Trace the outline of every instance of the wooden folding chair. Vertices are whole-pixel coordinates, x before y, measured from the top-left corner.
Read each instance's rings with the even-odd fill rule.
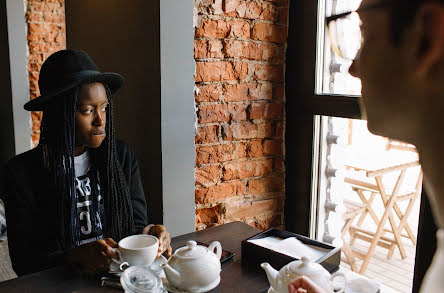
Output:
[[[395,248],[398,247],[402,258],[407,258],[401,237],[406,237],[410,239],[415,246],[416,244],[416,236],[406,222],[411,212],[415,202],[421,193],[422,181],[422,169],[419,174],[414,191],[410,193],[402,195],[398,195],[402,183],[407,170],[411,167],[417,166],[417,163],[408,163],[406,164],[397,166],[371,172],[367,172],[367,176],[375,178],[376,184],[374,184],[350,178],[345,178],[345,182],[350,183],[353,189],[358,195],[365,206],[365,210],[361,215],[356,226],[349,227],[351,238],[350,244],[353,244],[356,238],[369,242],[370,246],[366,255],[357,255],[363,257],[363,263],[360,269],[362,275],[365,271],[377,245],[389,250],[387,257],[389,260],[393,255]],[[391,194],[387,194],[386,189],[382,181],[382,175],[394,171],[400,171],[396,184]],[[381,196],[385,209],[383,216],[379,219],[372,207],[373,202],[377,194]],[[377,231],[372,231],[368,230],[361,227],[365,218],[369,214],[377,226]],[[406,200],[410,200],[404,213],[399,209],[398,202]],[[397,225],[391,210],[394,210],[399,220],[399,224]],[[384,231],[393,234],[394,238],[383,236]],[[391,230],[384,227],[387,220],[390,222]],[[370,192],[368,199],[363,192]],[[403,234],[404,229],[408,234]]]
[[[345,238],[347,233],[348,233],[351,226],[356,217],[361,214],[366,210],[366,207],[362,204],[347,200],[344,200],[344,204],[346,211],[343,215],[344,225],[341,231],[341,235],[343,242],[342,250],[353,272],[357,272],[359,271],[356,263],[355,258],[360,252],[355,251],[351,248],[349,244]]]

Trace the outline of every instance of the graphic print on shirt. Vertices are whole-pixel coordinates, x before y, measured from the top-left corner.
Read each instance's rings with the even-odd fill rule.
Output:
[[[88,171],[85,175],[75,178],[75,184],[77,199],[77,215],[79,220],[80,232],[80,245],[103,238],[101,215],[103,211],[103,201],[102,199],[100,185],[98,184],[93,185],[91,181],[91,171]],[[98,210],[94,211],[93,205],[95,200],[98,200]],[[94,188],[96,188],[96,192],[92,192]],[[96,198],[93,194],[99,194]]]

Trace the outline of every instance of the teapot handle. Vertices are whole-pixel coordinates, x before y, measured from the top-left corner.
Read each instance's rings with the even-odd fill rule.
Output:
[[[218,258],[220,260],[222,252],[222,248],[220,242],[216,241],[212,242],[208,247],[209,251],[214,252],[215,247],[216,249],[216,255]]]
[[[342,277],[344,280],[344,288],[342,288],[338,291],[334,292],[337,293],[343,293],[345,290],[347,286],[347,280],[345,274],[341,271],[337,271],[337,272],[331,275],[330,280],[332,283],[333,281],[336,277]]]

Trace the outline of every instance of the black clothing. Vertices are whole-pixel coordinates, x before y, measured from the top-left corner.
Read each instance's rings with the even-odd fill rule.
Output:
[[[42,151],[39,146],[11,159],[5,167],[5,189],[4,193],[5,200],[9,250],[13,268],[19,276],[38,271],[60,264],[64,263],[64,254],[61,250],[57,238],[57,225],[60,221],[57,217],[57,205],[55,188],[48,171],[43,164]],[[135,228],[136,233],[140,233],[147,224],[147,211],[145,198],[140,178],[138,163],[134,153],[127,144],[117,141],[116,145],[118,158],[129,187]]]

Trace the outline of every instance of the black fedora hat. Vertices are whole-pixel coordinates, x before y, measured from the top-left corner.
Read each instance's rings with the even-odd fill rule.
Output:
[[[116,73],[104,72],[100,72],[97,66],[85,51],[77,50],[62,50],[53,54],[46,59],[41,68],[38,82],[41,95],[25,104],[24,109],[30,111],[43,111],[46,107],[55,97],[83,83],[97,82],[101,82],[107,85],[113,94],[123,85],[124,80],[122,76]]]

